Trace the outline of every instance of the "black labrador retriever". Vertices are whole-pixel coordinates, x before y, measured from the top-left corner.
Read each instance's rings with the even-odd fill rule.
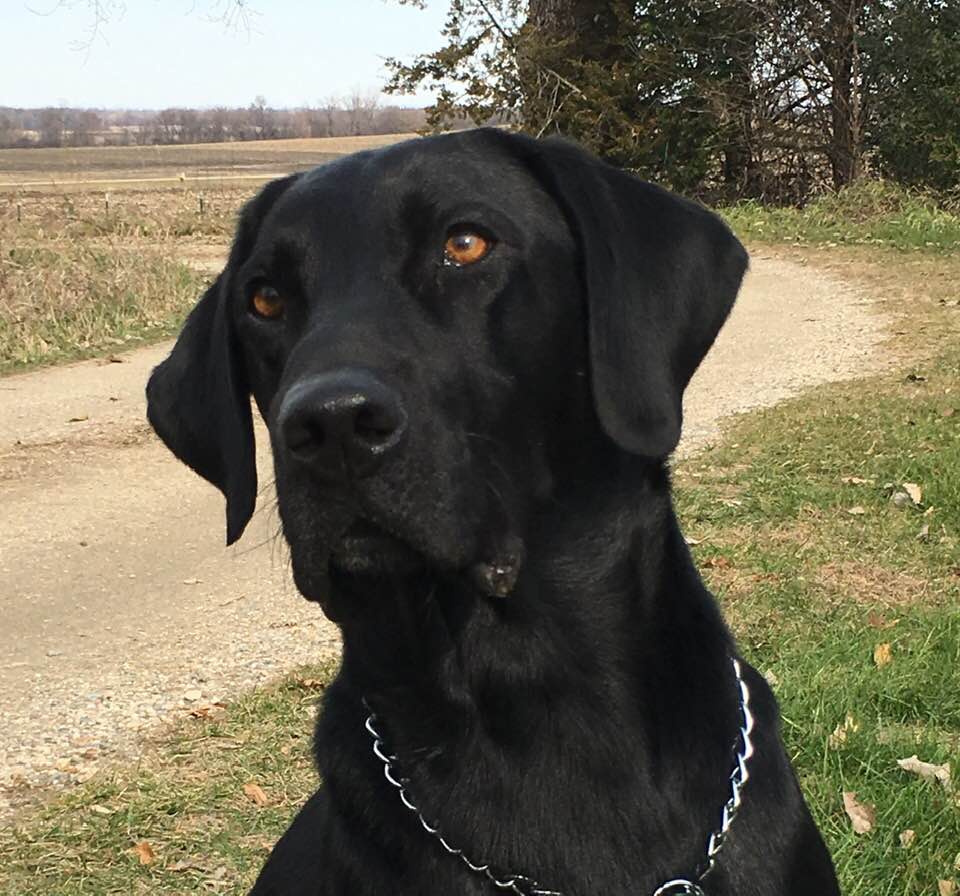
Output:
[[[343,658],[317,726],[314,751],[323,782],[274,849],[253,890],[255,896],[418,896],[507,893],[573,896],[828,896],[839,893],[831,860],[801,795],[780,738],[776,702],[762,677],[740,659],[713,598],[698,577],[674,514],[665,460],[679,441],[683,391],[731,309],[747,264],[746,252],[722,222],[704,208],[602,163],[572,144],[478,129],[365,152],[269,184],[243,211],[227,266],[193,311],[170,357],[155,370],[148,387],[150,421],[173,453],[226,494],[228,543],[238,539],[254,508],[257,486],[250,395],[270,428],[280,514],[296,583],[343,631]]]

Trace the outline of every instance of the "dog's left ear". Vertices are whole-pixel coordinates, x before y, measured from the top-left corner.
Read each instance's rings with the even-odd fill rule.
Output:
[[[732,307],[748,264],[747,252],[719,217],[701,206],[604,163],[574,145],[561,140],[525,141],[528,162],[564,211],[581,247],[588,306],[590,363],[594,400],[600,423],[611,438],[628,451],[651,458],[664,458],[676,447],[681,433],[683,392],[718,333]]]
[[[227,266],[192,310],[168,358],[153,371],[147,386],[147,416],[155,431],[178,458],[223,492],[226,499],[227,544],[233,544],[241,535],[254,511],[257,487],[257,472],[249,386],[229,308],[230,276],[252,251],[260,225],[277,198],[293,183],[297,175],[271,182],[243,209]]]

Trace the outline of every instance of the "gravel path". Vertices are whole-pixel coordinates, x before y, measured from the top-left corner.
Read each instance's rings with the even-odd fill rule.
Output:
[[[106,760],[135,753],[142,734],[306,662],[332,655],[338,648],[337,633],[315,606],[299,598],[291,584],[269,488],[260,496],[260,508],[241,543],[227,550],[223,545],[223,507],[221,495],[175,461],[144,425],[143,386],[150,370],[170,348],[165,345],[129,353],[117,363],[94,361],[0,379],[0,769],[0,816],[41,788],[86,780]],[[856,375],[877,368],[885,324],[868,300],[844,283],[797,263],[762,255],[753,259],[753,268],[731,320],[688,393],[683,451],[691,451],[716,436],[718,421],[732,413],[775,402],[813,384]],[[260,451],[261,482],[270,483],[269,459]]]

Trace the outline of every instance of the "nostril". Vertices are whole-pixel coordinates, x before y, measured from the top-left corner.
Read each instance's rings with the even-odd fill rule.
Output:
[[[292,453],[300,455],[308,455],[317,451],[322,448],[327,438],[326,432],[321,422],[317,420],[303,419],[289,421],[284,428],[284,434],[287,447]]]
[[[371,404],[365,404],[357,409],[353,425],[354,433],[359,439],[373,447],[377,447],[390,441],[397,431],[399,421],[392,415],[386,414],[382,408]]]

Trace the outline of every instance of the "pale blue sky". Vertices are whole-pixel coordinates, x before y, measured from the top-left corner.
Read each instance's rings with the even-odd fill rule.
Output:
[[[0,60],[0,106],[36,107],[61,104],[78,107],[135,108],[246,106],[260,93],[274,107],[310,104],[358,91],[377,95],[386,78],[382,56],[408,57],[437,47],[448,3],[432,0],[425,11],[401,5],[395,0],[247,0],[257,13],[251,16],[249,30],[241,26],[230,28],[214,18],[226,0],[127,0],[88,48],[76,48],[85,39],[91,16],[84,0],[0,0],[3,44]],[[429,97],[381,97],[392,104],[425,104]]]

